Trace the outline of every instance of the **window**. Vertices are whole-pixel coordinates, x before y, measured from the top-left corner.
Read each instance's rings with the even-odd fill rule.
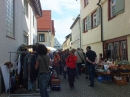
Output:
[[[39,42],[45,42],[45,35],[43,34],[39,34]]]
[[[24,35],[24,42],[27,46],[28,44],[28,36],[26,35]]]
[[[24,12],[28,18],[28,4],[27,0],[24,0]]]
[[[92,15],[92,20],[93,26],[92,24],[93,28],[96,27],[97,17],[97,15],[95,11]]]
[[[87,31],[88,30],[87,27],[87,17],[84,21],[85,25],[85,29],[83,30]]]
[[[117,15],[123,12],[124,12],[125,8],[125,0],[108,0],[108,10],[109,8],[108,15],[109,17],[108,18],[109,20],[116,16]]]
[[[15,34],[14,36],[14,0],[6,0],[6,35],[10,37],[14,38]]]
[[[120,59],[121,60],[127,60],[127,45],[125,40],[121,41],[120,41],[109,43],[108,42],[107,47],[106,58],[108,58],[110,60],[114,60],[115,61]]]
[[[111,0],[110,4],[111,6],[110,10],[111,8],[111,18],[115,16],[116,14],[115,15],[115,10],[116,0]]]
[[[84,0],[84,7],[89,3],[88,0]]]

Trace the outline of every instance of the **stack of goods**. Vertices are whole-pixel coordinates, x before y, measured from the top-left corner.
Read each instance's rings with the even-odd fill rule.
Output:
[[[51,81],[52,91],[60,91],[61,87],[60,83],[60,79],[52,79]]]
[[[51,87],[52,91],[60,91],[61,87],[60,83],[60,79],[57,78],[57,74],[55,69],[53,67],[51,75]]]
[[[118,85],[126,85],[127,83],[127,81],[125,77],[118,77],[114,76],[114,82]]]

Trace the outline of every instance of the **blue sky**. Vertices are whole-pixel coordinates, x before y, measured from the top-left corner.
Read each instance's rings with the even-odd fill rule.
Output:
[[[75,1],[77,0],[39,0],[41,1],[41,5],[43,10],[51,10],[52,14],[52,19],[54,20],[54,24],[56,32],[56,35],[55,36],[61,44],[65,41],[65,36],[66,36],[70,33],[71,33],[70,27],[73,23],[73,21],[74,23],[73,18],[76,18],[80,12],[80,0]]]

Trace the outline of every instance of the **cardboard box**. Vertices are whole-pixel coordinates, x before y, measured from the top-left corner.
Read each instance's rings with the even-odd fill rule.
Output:
[[[59,85],[52,85],[52,89],[51,87],[52,91],[60,91],[61,90],[61,86]]]
[[[52,85],[60,85],[60,79],[52,79],[51,82]]]
[[[118,85],[126,85],[127,83],[127,82],[126,78],[119,77],[118,79],[118,77],[114,77],[114,82]]]

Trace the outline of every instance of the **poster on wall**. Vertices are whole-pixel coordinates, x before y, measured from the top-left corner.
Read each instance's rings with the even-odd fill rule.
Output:
[[[6,91],[6,93],[9,88],[9,71],[7,65],[1,65],[1,68],[0,66],[2,74],[5,87]]]

